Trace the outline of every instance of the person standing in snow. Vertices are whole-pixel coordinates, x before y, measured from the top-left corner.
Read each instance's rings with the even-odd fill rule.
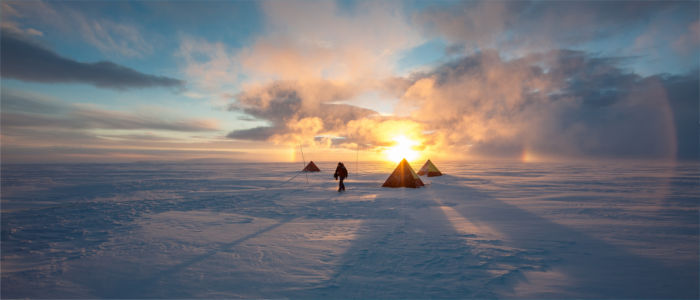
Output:
[[[345,187],[343,183],[344,179],[348,177],[348,172],[343,163],[339,162],[334,174],[335,181],[339,179],[339,185],[338,192],[345,191]]]

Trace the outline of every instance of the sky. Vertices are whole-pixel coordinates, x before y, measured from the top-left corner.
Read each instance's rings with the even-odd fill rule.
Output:
[[[190,161],[299,161],[302,149],[306,160],[369,160],[394,159],[390,154],[402,149],[413,159],[454,160],[511,159],[524,161],[625,159],[670,161],[699,160],[700,7],[695,1],[195,1],[1,1],[1,158],[3,163]]]

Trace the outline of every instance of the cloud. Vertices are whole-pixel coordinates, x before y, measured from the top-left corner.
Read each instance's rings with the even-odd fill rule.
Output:
[[[510,3],[495,1],[486,1],[484,2],[461,2],[457,4],[445,6],[433,6],[417,14],[415,17],[417,23],[422,25],[425,30],[433,34],[437,33],[445,37],[449,40],[461,44],[470,44],[471,47],[493,47],[498,41],[498,35],[506,30],[508,25],[506,21],[513,13]]]
[[[336,2],[330,1],[311,4],[301,1],[269,1],[261,3],[269,21],[267,28],[274,33],[260,38],[243,56],[245,66],[257,72],[279,76],[279,79],[303,78],[338,80],[356,80],[363,77],[384,77],[392,71],[400,51],[421,44],[424,39],[411,25],[403,12],[401,2],[363,2],[355,3],[352,9],[343,11]]]
[[[409,82],[393,73],[402,51],[423,43],[424,39],[406,16],[401,2],[358,2],[341,8],[338,2],[267,1],[261,3],[266,22],[262,35],[254,39],[251,45],[236,50],[223,44],[186,36],[182,38],[179,54],[183,59],[186,72],[197,83],[197,87],[220,95],[231,94],[229,109],[247,114],[259,120],[266,121],[269,125],[233,131],[228,134],[228,138],[271,141],[280,144],[313,143],[326,146],[360,142],[347,131],[347,124],[355,120],[370,119],[380,122],[381,117],[375,110],[351,105],[366,93],[377,93],[382,97],[395,99]]]
[[[155,120],[148,116],[136,116],[125,113],[93,109],[78,109],[64,116],[28,114],[20,113],[3,113],[3,126],[10,127],[53,128],[74,129],[78,130],[99,129],[112,129],[131,130],[146,129],[176,131],[186,132],[209,131],[215,131],[218,129],[215,122],[202,120],[174,121]]]
[[[696,69],[686,74],[680,75],[672,75],[656,76],[655,79],[662,83],[665,89],[673,115],[676,132],[678,158],[687,160],[692,159],[700,159],[700,117],[698,112],[700,112],[700,87],[700,70]]]
[[[145,129],[190,132],[217,131],[219,126],[215,121],[190,119],[186,120],[166,120],[148,115],[142,115],[101,109],[90,106],[70,105],[44,96],[2,89],[2,123],[4,134],[8,129],[17,128],[42,128],[80,130],[105,129],[128,130],[140,130]]]
[[[630,58],[600,56],[581,51],[558,50],[532,54],[511,60],[504,59],[494,50],[474,54],[440,66],[429,72],[416,73],[390,87],[394,89],[404,87],[399,106],[411,108],[409,117],[385,116],[353,106],[328,103],[356,96],[340,87],[327,85],[324,93],[318,93],[320,85],[302,87],[292,82],[280,82],[239,94],[231,108],[267,121],[272,125],[231,132],[228,137],[238,139],[267,140],[282,144],[310,144],[320,147],[338,147],[352,149],[360,145],[378,152],[391,145],[393,136],[403,135],[420,143],[417,149],[427,153],[449,153],[449,157],[466,153],[468,157],[502,157],[585,158],[698,159],[698,74],[640,76],[622,67]],[[305,87],[317,93],[301,92]]]
[[[216,93],[225,94],[230,87],[239,80],[239,75],[240,67],[235,55],[226,45],[220,42],[209,42],[203,39],[189,36],[183,36],[180,42],[180,46],[176,54],[181,60],[182,67],[192,83],[196,85],[196,88],[205,90],[202,93],[194,92],[196,94],[203,94]]]
[[[83,38],[89,43],[97,47],[101,52],[111,54],[118,54],[127,57],[143,57],[153,53],[153,47],[141,34],[141,30],[131,25],[104,20],[100,21],[94,20],[88,20],[84,18],[77,18]]]
[[[238,48],[230,47],[223,43],[185,35],[181,39],[178,55],[183,58],[183,68],[190,79],[200,89],[221,94],[229,92],[234,94],[264,84],[281,81],[315,82],[325,80],[335,83],[348,84],[370,88],[379,80],[393,76],[392,72],[402,50],[421,44],[424,40],[403,13],[401,2],[362,2],[355,5],[352,12],[344,11],[333,1],[313,3],[300,1],[264,1],[260,3],[265,16],[264,33],[252,40],[251,44]]]
[[[3,18],[3,28],[12,28],[16,32],[20,32],[29,35],[43,36],[43,32],[33,28],[24,28],[28,24],[49,30],[57,30],[69,36],[77,37],[94,46],[104,54],[121,56],[142,58],[153,53],[152,39],[146,38],[142,35],[147,31],[131,23],[119,22],[104,18],[94,18],[89,15],[89,9],[74,9],[72,3],[49,2],[39,1],[12,1],[3,3]],[[86,8],[82,4],[80,8]]]
[[[184,82],[180,80],[161,76],[145,74],[129,68],[106,61],[91,63],[78,62],[61,56],[50,50],[15,35],[3,32],[1,39],[2,47],[1,57],[3,62],[1,69],[1,75],[5,78],[11,78],[28,81],[51,83],[68,82],[75,82],[91,84],[103,88],[119,89],[159,87],[183,88]]]
[[[18,163],[45,163],[66,162],[80,163],[91,162],[97,163],[114,162],[156,162],[161,161],[200,163],[214,163],[231,162],[242,157],[249,159],[257,156],[243,151],[227,151],[223,153],[213,153],[208,149],[189,149],[162,147],[154,148],[140,147],[124,148],[113,145],[109,147],[94,145],[77,147],[68,145],[40,147],[3,146],[3,160]]]
[[[691,141],[697,140],[697,128],[693,133],[686,129],[698,127],[690,125],[698,120],[685,112],[691,102],[697,99],[698,79],[697,72],[681,77],[652,76],[643,77],[619,67],[624,58],[599,57],[581,51],[559,50],[529,55],[516,59],[504,60],[494,51],[485,51],[442,66],[431,72],[418,77],[402,98],[404,104],[416,106],[411,118],[426,125],[427,130],[435,132],[434,137],[441,139],[444,147],[455,152],[467,151],[476,156],[504,156],[517,157],[527,152],[546,157],[605,157],[654,158],[697,157],[697,144],[694,149]],[[687,85],[683,93],[670,93],[673,83]]]
[[[0,93],[2,100],[0,103],[0,112],[18,112],[38,114],[61,114],[70,110],[70,107],[50,97],[44,96],[39,94],[24,92],[6,88],[1,88]]]
[[[511,2],[489,1],[459,1],[446,4],[437,4],[417,13],[414,19],[428,34],[440,36],[453,43],[468,46],[464,49],[469,53],[480,50],[497,48],[506,51],[539,51],[579,46],[584,43],[611,38],[624,40],[625,36],[634,30],[646,28],[660,22],[686,23],[697,19],[697,3],[677,1],[666,1],[632,2],[625,1],[605,2],[575,1],[515,1]]]
[[[239,130],[229,133],[228,137],[233,138],[258,140],[271,138],[280,143],[289,142],[294,143],[322,132],[334,131],[344,127],[349,121],[378,114],[374,111],[346,104],[331,103],[353,97],[357,91],[346,86],[336,85],[326,81],[310,83],[280,81],[240,93],[235,96],[236,101],[229,106],[230,110],[241,111],[256,118],[271,122],[271,126],[260,127],[243,130]]]
[[[143,134],[104,134],[99,136],[100,138],[116,140],[121,141],[166,141],[164,142],[172,141],[172,138],[158,135],[150,133]]]
[[[107,162],[166,161],[218,162],[235,160],[256,161],[278,161],[289,156],[289,150],[271,149],[268,143],[243,141],[227,139],[198,138],[190,137],[180,139],[159,131],[157,135],[135,133],[120,133],[120,131],[110,131],[97,135],[88,131],[53,128],[13,128],[9,129],[3,127],[2,144],[3,163],[16,163],[95,162],[102,163]]]
[[[2,31],[10,34],[14,34],[22,36],[43,36],[43,32],[40,31],[33,28],[23,28],[18,24],[14,22],[10,21],[3,21],[0,26]]]
[[[282,128],[278,128],[267,126],[261,126],[248,129],[239,130],[235,130],[231,132],[227,135],[228,138],[246,140],[254,140],[261,141],[268,140],[272,136],[279,132],[283,132],[285,130]]]
[[[700,21],[696,21],[688,26],[687,30],[688,31],[678,37],[676,41],[673,42],[673,47],[679,52],[683,54],[690,54],[693,50],[697,52],[700,47]]]
[[[364,149],[378,152],[393,144],[393,138],[399,134],[421,142],[419,149],[427,151],[436,151],[436,143],[426,139],[423,133],[424,124],[409,119],[390,116],[381,116],[375,111],[347,104],[339,103],[358,96],[359,91],[353,86],[338,85],[328,81],[303,82],[293,81],[278,81],[242,92],[234,96],[236,101],[229,106],[230,110],[240,111],[261,120],[267,121],[271,125],[232,131],[227,137],[240,140],[270,141],[279,145],[302,145],[324,148]],[[395,93],[411,84],[408,79],[391,78],[383,84],[389,94]]]
[[[483,2],[439,3],[415,14],[412,20],[407,20],[395,2],[363,3],[341,12],[333,1],[311,6],[293,2],[264,2],[262,6],[267,17],[266,32],[247,47],[232,50],[223,44],[184,38],[181,47],[190,76],[202,78],[211,90],[234,95],[228,108],[264,121],[268,125],[229,132],[228,137],[239,140],[264,140],[282,144],[308,143],[322,148],[335,147],[354,149],[359,146],[378,151],[392,144],[392,137],[403,135],[419,142],[423,153],[441,153],[448,157],[465,154],[472,157],[621,158],[697,158],[697,119],[686,111],[697,112],[697,71],[681,75],[644,75],[633,65],[643,59],[659,59],[649,51],[635,50],[634,41],[655,26],[684,27],[684,35],[661,39],[652,36],[652,46],[668,50],[676,40],[676,46],[695,43],[689,35],[696,28],[695,3],[667,2],[632,3],[624,2]],[[433,39],[441,39],[447,42],[444,64],[405,76],[396,75],[397,53]],[[367,93],[381,93],[380,101],[397,103],[393,116],[381,116],[373,110],[351,105]],[[625,40],[628,45],[619,52],[616,47],[599,48],[601,43],[621,44]]]

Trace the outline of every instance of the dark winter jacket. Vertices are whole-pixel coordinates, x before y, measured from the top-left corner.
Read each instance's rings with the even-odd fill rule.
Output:
[[[348,176],[348,172],[344,165],[343,164],[339,164],[335,171],[334,178],[336,179],[340,178],[341,180],[347,178]]]

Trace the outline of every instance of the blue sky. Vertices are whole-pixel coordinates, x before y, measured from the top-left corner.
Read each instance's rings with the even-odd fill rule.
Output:
[[[399,134],[419,142],[415,149],[426,156],[466,159],[491,156],[523,158],[625,158],[662,159],[697,158],[697,112],[697,87],[700,41],[697,1],[634,2],[540,1],[497,2],[357,1],[139,1],[79,2],[2,1],[3,66],[2,70],[3,162],[181,160],[205,158],[272,161],[295,159],[288,150],[301,143],[323,159],[341,159],[346,151],[363,147],[370,159],[380,158]],[[39,104],[65,108],[54,112],[27,110]]]

